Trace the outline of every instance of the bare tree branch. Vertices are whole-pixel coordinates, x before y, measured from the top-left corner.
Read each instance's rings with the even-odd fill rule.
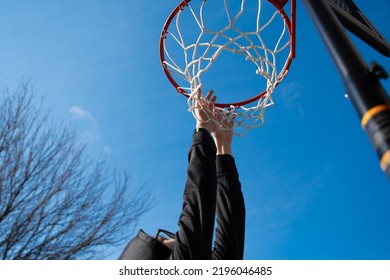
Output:
[[[3,90],[0,103],[0,259],[96,259],[104,257],[107,248],[121,243],[131,235],[139,217],[151,208],[150,194],[144,188],[130,189],[130,180],[127,172],[119,173],[105,161],[93,161],[85,156],[85,145],[80,144],[73,129],[63,124],[55,126],[49,124],[49,114],[43,110],[42,102],[36,105],[32,93],[34,89],[27,83],[22,83],[14,93]]]

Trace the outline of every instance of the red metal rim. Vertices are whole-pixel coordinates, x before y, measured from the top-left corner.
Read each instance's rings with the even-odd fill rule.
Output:
[[[291,21],[284,9],[285,4],[290,0],[267,0],[278,10],[286,24],[290,37],[290,52],[283,69],[281,71],[280,76],[285,76],[289,69],[293,59],[295,58],[295,33],[296,25],[295,21],[296,7],[296,0],[291,0]],[[178,92],[188,98],[191,95],[180,87],[180,86],[172,76],[165,63],[165,50],[164,52],[166,35],[168,33],[168,29],[172,21],[175,17],[178,12],[185,9],[188,4],[192,0],[183,0],[171,13],[165,23],[162,30],[160,38],[160,58],[162,65],[163,70],[169,80]],[[215,105],[221,108],[225,108],[233,106],[236,107],[243,106],[247,104],[251,103],[259,99],[266,94],[267,90],[266,89],[251,98],[242,101],[231,103],[216,103]],[[279,84],[278,82],[276,86]]]

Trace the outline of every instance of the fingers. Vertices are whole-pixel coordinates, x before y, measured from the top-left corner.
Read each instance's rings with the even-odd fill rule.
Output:
[[[216,126],[215,122],[211,121],[209,121],[213,118],[214,110],[214,103],[216,100],[216,96],[213,95],[213,91],[211,89],[207,94],[207,95],[203,97],[202,94],[202,90],[199,88],[194,95],[194,103],[195,107],[194,108],[195,110],[194,115],[197,120],[197,127],[201,127],[205,128],[210,132],[214,130]]]
[[[217,97],[218,96],[213,96],[211,100],[209,101],[213,104],[215,104]]]
[[[205,100],[207,100],[211,102],[212,103],[214,103],[217,97],[214,95],[213,96],[214,92],[213,90],[210,90],[205,97]]]
[[[210,90],[206,96],[205,99],[206,103],[208,106],[208,108],[212,110],[214,106],[215,102],[217,98],[218,97],[212,94],[214,94],[213,90]]]
[[[206,107],[211,108],[212,108],[215,102],[216,102],[217,96],[214,95],[214,91],[212,90],[209,91],[203,99],[202,96],[202,90],[200,89],[199,88],[195,95],[196,97],[196,101],[195,99],[196,104],[200,106],[200,108]]]
[[[226,109],[220,108],[214,105],[217,99],[217,97],[212,89],[203,97],[201,88],[199,88],[194,95],[194,103],[195,117],[197,120],[197,126],[205,128],[214,133],[218,136],[225,137],[231,137],[235,125],[236,119],[236,114],[234,109]]]
[[[221,123],[225,128],[229,129],[233,128],[235,122],[236,114],[231,112],[224,112],[223,115]]]
[[[233,128],[235,122],[236,114],[233,113],[230,117],[227,126],[228,124],[228,128],[231,128],[229,129]]]
[[[200,87],[196,92],[195,97],[197,98],[201,98],[202,94],[202,91]]]
[[[216,100],[216,96],[212,95],[214,94],[214,91],[212,90],[210,90],[206,95],[204,99],[209,101],[212,102],[214,100]],[[202,88],[198,89],[195,96],[200,99],[202,98],[202,89],[200,89]]]

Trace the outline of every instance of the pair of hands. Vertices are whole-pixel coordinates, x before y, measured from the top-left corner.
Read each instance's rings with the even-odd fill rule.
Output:
[[[203,128],[209,131],[213,137],[215,141],[218,155],[224,154],[228,154],[232,155],[232,151],[231,146],[234,132],[233,131],[234,120],[234,116],[228,117],[229,114],[221,110],[218,110],[214,105],[217,98],[214,94],[213,90],[209,91],[203,99],[201,90],[198,90],[196,95],[195,110],[197,124],[196,124],[198,128]],[[210,119],[213,118],[219,120],[224,119],[222,122],[226,128],[224,129],[220,128],[220,126]],[[203,110],[198,109],[208,107],[209,109],[207,113]]]

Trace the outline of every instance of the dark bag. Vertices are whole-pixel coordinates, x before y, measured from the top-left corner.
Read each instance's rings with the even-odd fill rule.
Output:
[[[172,251],[168,247],[164,245],[159,241],[157,239],[161,231],[171,238],[175,238],[174,234],[168,231],[159,229],[157,232],[155,237],[150,236],[140,229],[136,237],[131,240],[127,245],[120,256],[118,260],[164,260],[168,259]]]

